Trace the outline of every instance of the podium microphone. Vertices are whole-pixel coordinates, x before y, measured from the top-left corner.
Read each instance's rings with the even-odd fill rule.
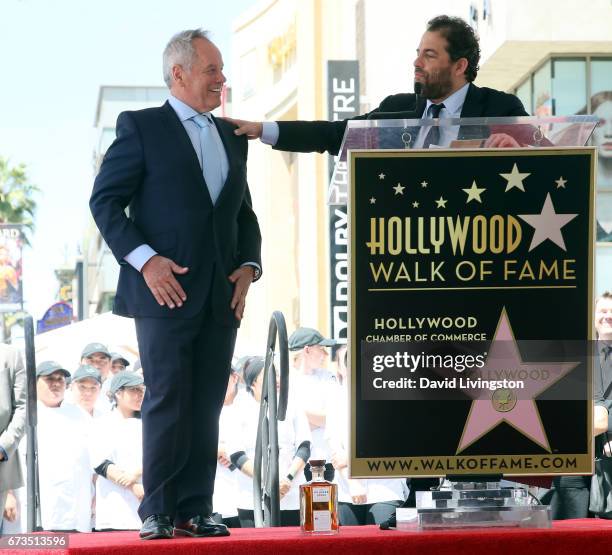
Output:
[[[420,98],[420,96],[422,92],[422,83],[418,81],[415,81],[414,84],[415,104],[414,110],[416,111],[419,104]]]
[[[417,112],[418,105],[420,101],[420,95],[422,91],[422,83],[418,82],[414,82],[415,100],[414,109],[406,111],[384,112],[377,112],[375,111],[370,113],[367,118],[368,120],[387,119],[420,119],[421,116]]]

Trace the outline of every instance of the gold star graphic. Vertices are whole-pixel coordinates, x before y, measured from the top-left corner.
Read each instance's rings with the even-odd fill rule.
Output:
[[[556,213],[550,193],[548,192],[540,214],[519,214],[517,216],[534,228],[534,234],[529,248],[529,252],[548,239],[553,242],[565,251],[567,251],[561,230],[566,225],[579,215],[577,214],[566,214]]]
[[[567,182],[568,181],[562,178],[564,177],[560,176],[560,178],[554,182],[557,184],[557,188],[564,188],[565,190],[565,185]]]
[[[518,168],[516,163],[514,163],[511,173],[500,173],[499,175],[507,180],[507,185],[505,191],[506,192],[515,187],[524,192],[525,192],[523,180],[531,174],[529,173],[523,173],[519,172]]]
[[[462,189],[468,196],[466,202],[466,204],[473,200],[475,200],[482,204],[481,194],[487,189],[483,188],[478,188],[476,183],[474,179],[471,187],[469,188]]]
[[[403,192],[405,188],[405,187],[400,184],[402,183],[396,183],[398,184],[394,187],[393,188],[395,191],[395,195],[401,194],[401,195],[405,194]]]
[[[445,199],[441,196],[440,199],[434,201],[436,202],[437,208],[446,208],[446,206],[447,200]]]

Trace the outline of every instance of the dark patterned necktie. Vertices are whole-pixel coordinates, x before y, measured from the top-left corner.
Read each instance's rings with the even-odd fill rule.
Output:
[[[429,148],[430,144],[439,145],[440,139],[440,130],[439,126],[431,126],[423,144],[423,148]],[[438,118],[441,110],[445,107],[443,103],[439,104],[430,104],[429,110],[431,118],[436,119]]]

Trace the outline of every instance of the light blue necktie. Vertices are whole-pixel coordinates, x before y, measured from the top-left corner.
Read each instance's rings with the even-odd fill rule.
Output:
[[[211,127],[213,123],[208,116],[199,114],[191,118],[199,128],[200,148],[203,175],[209,191],[213,204],[215,204],[223,186],[222,170],[217,143],[213,134]]]

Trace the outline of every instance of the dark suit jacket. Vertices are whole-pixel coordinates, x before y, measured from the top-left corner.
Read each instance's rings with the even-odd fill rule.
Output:
[[[18,449],[19,443],[25,432],[26,424],[26,401],[27,389],[24,365],[19,351],[10,345],[0,344],[0,445],[8,456],[8,460],[0,461],[0,494],[10,489],[15,489],[23,486],[23,480]]]
[[[101,233],[121,267],[114,307],[115,314],[133,317],[169,317],[188,318],[198,314],[210,293],[214,319],[226,325],[236,326],[237,322],[230,308],[233,286],[228,280],[229,274],[244,262],[255,262],[261,265],[261,237],[258,222],[252,207],[246,177],[247,139],[233,135],[234,126],[222,120],[214,119],[228,155],[229,169],[227,180],[214,206],[211,199],[193,146],[182,124],[168,102],[161,107],[121,113],[117,121],[116,139],[107,151],[95,182],[90,202],[91,211]],[[141,244],[147,243],[161,255],[189,268],[188,274],[176,276],[188,296],[183,307],[171,310],[158,305],[140,273],[124,261],[124,257]],[[124,211],[129,206],[129,217]]]
[[[597,357],[598,364],[596,363],[593,375],[594,399],[595,405],[604,406],[609,412],[607,433],[603,433],[596,437],[596,455],[603,454],[603,445],[612,439],[612,353],[609,342],[598,341],[594,343],[595,352],[593,356]]]
[[[279,137],[274,149],[299,152],[327,151],[334,156],[339,151],[348,120],[334,122],[320,121],[309,122],[305,121],[285,122],[278,122],[279,128]],[[523,116],[528,116],[521,102],[516,96],[485,87],[481,88],[470,83],[464,104],[461,113],[461,117],[490,117]],[[411,93],[402,93],[386,97],[377,108],[369,113],[351,119],[367,119],[380,112],[414,112],[414,118],[421,118],[427,101],[421,97],[415,106],[415,95]]]

